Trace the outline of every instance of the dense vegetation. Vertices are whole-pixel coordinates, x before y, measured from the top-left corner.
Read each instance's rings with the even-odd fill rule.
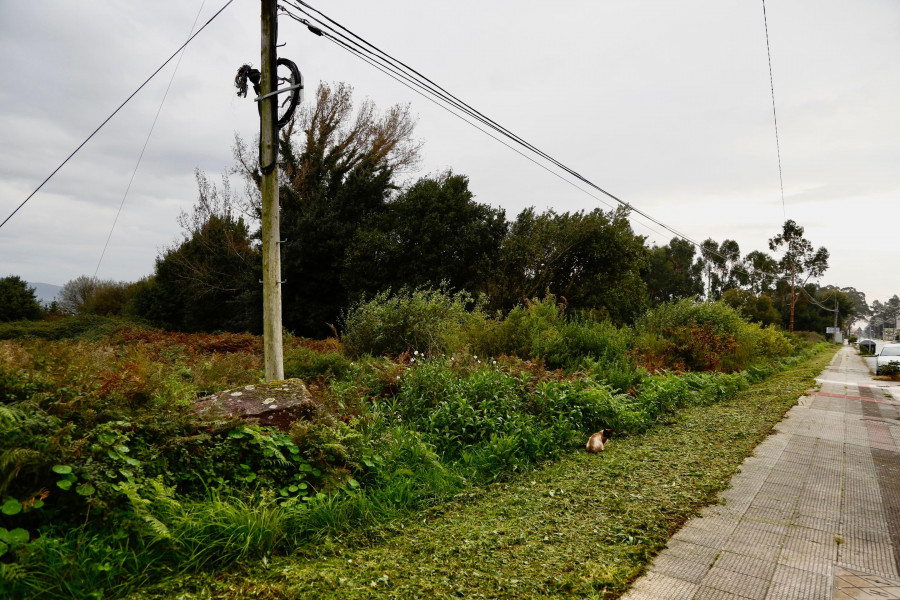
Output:
[[[135,593],[134,599],[210,600],[332,598],[344,600],[366,599],[471,598],[519,599],[539,597],[617,599],[682,524],[716,499],[744,460],[809,386],[833,356],[829,349],[740,393],[728,401],[686,409],[643,434],[614,438],[602,455],[573,452],[518,477],[456,495],[451,501],[378,528],[376,543],[354,543],[346,538],[324,541],[300,554],[241,565],[218,572],[181,576]]]
[[[386,525],[516,478],[541,463],[568,455],[598,429],[612,428],[619,439],[639,439],[689,409],[717,405],[810,354],[810,336],[784,334],[780,327],[822,331],[834,317],[820,306],[837,304],[843,323],[869,310],[864,295],[851,288],[822,289],[808,281],[827,269],[827,250],[815,250],[792,220],[769,243],[781,260],[758,251],[742,256],[736,242],[707,240],[699,249],[679,239],[652,249],[631,228],[626,210],[561,213],[526,209],[510,220],[503,211],[476,201],[466,176],[449,171],[403,182],[418,161],[420,147],[408,107],[395,106],[380,114],[368,100],[354,110],[351,87],[320,85],[316,98],[282,133],[280,141],[283,304],[286,376],[302,380],[311,398],[303,413],[279,429],[244,420],[198,415],[196,399],[229,388],[263,389],[260,332],[259,165],[242,140],[235,141],[236,172],[245,178],[248,194],[234,194],[227,176],[218,187],[197,171],[198,201],[180,220],[184,236],[159,255],[153,274],[132,284],[80,276],[67,283],[52,306],[40,307],[27,283],[12,275],[0,284],[0,445],[0,589],[5,597],[118,598],[162,578],[321,552],[334,544],[365,543]]]
[[[406,106],[394,106],[381,113],[368,99],[354,106],[352,88],[345,84],[319,86],[315,99],[282,131],[279,143],[283,324],[293,334],[316,337],[329,336],[345,310],[358,301],[392,290],[445,286],[452,292],[465,291],[480,299],[485,310],[507,312],[532,297],[550,294],[565,300],[569,308],[588,310],[619,325],[632,324],[647,308],[684,299],[722,300],[759,324],[820,332],[833,325],[833,306],[838,305],[841,325],[848,327],[857,318],[872,314],[863,294],[852,288],[819,287],[814,281],[828,268],[828,249],[815,249],[798,224],[789,220],[768,243],[772,255],[756,250],[743,255],[736,241],[707,239],[699,246],[677,237],[664,246],[647,246],[645,238],[632,231],[627,208],[559,213],[528,208],[513,217],[476,197],[465,175],[451,171],[410,178],[419,162],[421,143],[414,138],[415,121]],[[192,210],[181,215],[182,237],[160,253],[152,274],[132,284],[80,276],[65,284],[56,308],[65,314],[124,315],[162,328],[193,332],[233,331],[257,333],[261,332],[260,172],[256,153],[242,139],[236,139],[234,175],[244,178],[243,190],[235,191],[227,175],[217,187],[203,172],[197,171],[197,200]]]
[[[303,377],[314,400],[314,410],[284,431],[234,420],[204,421],[193,410],[197,395],[261,382],[260,339],[244,334],[175,334],[94,317],[2,325],[0,349],[0,505],[0,583],[11,597],[67,597],[118,596],[163,576],[221,568],[231,563],[317,548],[330,537],[361,536],[411,512],[513,476],[581,445],[592,432],[610,426],[622,437],[648,431],[683,408],[720,402],[796,359],[800,343],[773,329],[746,322],[728,305],[682,302],[662,305],[629,328],[620,328],[548,298],[517,307],[505,318],[489,316],[465,294],[421,289],[358,303],[343,316],[343,340],[314,341],[288,337],[285,362],[288,376]]]

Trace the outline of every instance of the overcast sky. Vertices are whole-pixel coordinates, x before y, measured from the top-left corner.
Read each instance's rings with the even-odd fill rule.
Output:
[[[785,195],[781,200],[761,0],[587,0],[549,3],[518,0],[427,2],[408,0],[311,0],[311,4],[614,194],[695,239],[737,239],[743,253],[764,249],[788,217],[805,227],[808,240],[831,251],[830,268],[820,283],[857,287],[871,301],[900,293],[900,3],[895,0],[767,0]],[[199,10],[202,25],[226,0],[159,0],[150,3],[119,0],[0,0],[0,218],[4,219],[78,144],[187,38]],[[241,63],[259,64],[259,0],[236,0],[186,50],[97,275],[101,278],[132,281],[151,273],[158,253],[179,238],[178,215],[196,200],[195,167],[217,179],[231,164],[234,135],[252,139],[259,127],[254,102],[234,95],[233,76]],[[82,274],[92,275],[172,73],[174,60],[0,230],[0,274],[60,285]],[[511,219],[526,206],[562,211],[591,210],[599,203],[287,18],[280,18],[280,55],[298,62],[310,93],[319,81],[352,83],[357,99],[370,98],[381,108],[410,102],[424,147],[421,175],[447,169],[467,175],[478,201],[504,208]],[[672,235],[637,218],[633,228],[651,243],[666,244]]]

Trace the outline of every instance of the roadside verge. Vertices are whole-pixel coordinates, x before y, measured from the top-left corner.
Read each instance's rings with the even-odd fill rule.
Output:
[[[349,548],[342,539],[324,540],[304,555],[282,558],[229,574],[191,576],[140,591],[139,597],[220,598],[440,598],[619,597],[683,523],[716,499],[740,464],[768,434],[830,360],[835,350],[830,348],[738,394],[733,400],[686,410],[644,434],[612,440],[606,452],[592,456],[580,451],[511,480],[462,495],[455,500],[375,532],[368,541]]]

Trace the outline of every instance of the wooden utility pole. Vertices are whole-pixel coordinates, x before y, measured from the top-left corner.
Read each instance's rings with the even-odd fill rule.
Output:
[[[277,166],[277,95],[271,95],[261,100],[260,135],[260,167],[262,171],[261,193],[262,197],[263,306],[265,377],[267,382],[284,379],[283,360],[279,209]],[[277,25],[277,0],[261,0],[261,97],[271,94],[277,89],[276,63]]]
[[[835,290],[834,297],[835,295],[834,322],[834,328],[833,341],[837,343],[839,334],[838,327],[838,323],[839,309],[837,293]]]

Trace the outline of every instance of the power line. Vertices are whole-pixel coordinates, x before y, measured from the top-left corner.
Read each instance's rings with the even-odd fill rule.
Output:
[[[445,104],[465,114],[540,157],[634,213],[641,216],[700,249],[703,254],[720,258],[728,263],[729,259],[717,251],[703,248],[697,241],[605,190],[574,170],[496,122],[411,67],[387,53],[313,7],[303,0],[282,0],[280,7],[286,15],[306,26],[310,32],[320,37],[324,37],[450,113],[584,193],[609,206],[605,201],[515,148],[449,108]],[[757,271],[758,275],[779,279],[782,275],[765,271]],[[751,273],[738,263],[731,268],[750,277]],[[283,4],[296,10],[306,17],[299,17]],[[663,235],[649,226],[639,223],[658,234]]]
[[[805,288],[804,286],[800,286],[800,288],[806,295],[810,301],[812,303],[820,308],[832,312],[838,311],[838,307],[827,307],[821,304],[813,298]],[[834,288],[834,292],[840,292],[840,289]]]
[[[559,179],[613,210],[614,206],[602,198],[579,186],[574,182],[551,169],[493,134],[467,119],[447,106],[442,104],[419,89],[413,86],[422,87],[420,84],[354,50],[343,41],[323,32],[323,37],[353,54],[358,58],[387,75],[399,83],[445,111],[476,129]],[[641,222],[636,222],[641,226],[658,235],[663,236],[661,232]],[[309,23],[288,12],[284,12],[290,17],[304,24]]]
[[[397,80],[401,77],[439,100],[476,119],[505,137],[531,151],[590,187],[598,191],[634,213],[661,227],[677,237],[685,240],[701,249],[701,244],[672,227],[605,190],[574,170],[496,122],[423,75],[366,40],[302,0],[282,0],[288,5],[313,21],[314,23],[293,13],[282,4],[281,8],[288,16],[304,25],[315,35],[325,38]],[[609,206],[609,204],[515,149],[510,148],[585,193]],[[506,146],[511,146],[457,114],[456,116]],[[728,260],[724,256],[714,251],[706,251],[711,255]],[[640,224],[658,234],[663,235],[649,226]],[[432,98],[427,98],[432,102],[441,105]],[[413,90],[424,96],[424,92]],[[767,274],[777,278],[777,274]]]
[[[562,181],[610,208],[615,207],[599,196],[585,189],[498,137],[454,111],[453,108],[483,123],[488,124],[487,120],[469,109],[462,108],[442,94],[438,96],[454,108],[448,106],[427,94],[433,92],[430,88],[389,64],[385,64],[357,50],[345,40],[314,27],[306,20],[284,9],[284,14],[308,27],[312,32],[325,38],[396,81],[448,113],[476,129]],[[630,216],[632,221],[651,232],[665,238],[664,234],[658,230]],[[541,154],[535,147],[534,152]],[[492,124],[488,126],[497,129]]]
[[[125,191],[116,215],[107,238],[95,269],[94,278],[96,278],[101,264],[115,228],[134,179],[142,161],[145,152],[160,115],[163,107],[184,55],[184,51],[182,51],[176,63],[166,89],[148,133]],[[189,36],[193,33],[202,11],[205,4],[205,0],[203,0],[189,32]]]
[[[503,141],[426,95],[430,94],[482,123],[541,157],[630,210],[648,219],[703,251],[703,247],[696,241],[601,188],[575,171],[497,123],[403,62],[398,60],[302,0],[282,0],[287,4],[316,22],[317,26],[281,7],[288,16],[307,26],[312,33],[326,38],[467,123],[581,191],[609,206],[606,202]],[[763,6],[775,130],[779,175],[783,212],[786,219],[781,161],[769,41],[764,0]],[[799,286],[813,303],[829,311],[838,310],[823,306],[810,296],[803,286]],[[729,260],[720,253],[706,249],[706,254]],[[747,270],[735,264],[733,269],[751,276]],[[777,279],[779,274],[761,271],[758,273]],[[317,17],[301,7],[307,8],[321,17]]]
[[[172,54],[96,128],[75,150],[42,181],[40,185],[13,210],[0,225],[0,229],[72,158],[135,96],[174,58],[235,0],[228,0],[206,23]]]
[[[783,211],[783,215],[786,220],[786,210],[785,206],[783,182],[781,158],[780,153],[780,146],[777,122],[776,104],[775,99],[773,73],[766,11],[765,0],[762,0],[765,33],[770,83],[772,102],[774,127],[777,153],[780,189]]]
[[[613,200],[624,207],[659,226],[699,247],[698,243],[687,236],[612,194],[561,162],[496,122],[429,79],[416,70],[382,50],[302,0],[284,0],[284,2],[315,22],[314,24],[294,14],[285,6],[281,7],[288,16],[305,25],[314,34],[331,40],[344,49],[371,64],[370,58],[376,60],[394,73],[444,102],[476,119],[498,133],[541,157],[585,184]],[[303,8],[304,6],[322,17],[318,17]],[[592,194],[588,194],[602,202],[604,202]],[[661,236],[660,232],[648,227]]]

